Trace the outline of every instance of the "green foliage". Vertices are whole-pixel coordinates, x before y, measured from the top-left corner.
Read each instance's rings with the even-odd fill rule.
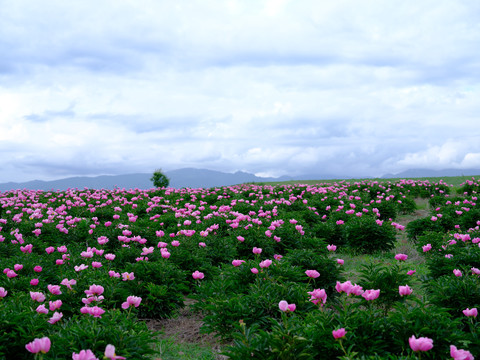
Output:
[[[316,237],[325,239],[325,242],[329,244],[334,244],[340,246],[346,245],[346,241],[344,232],[342,228],[336,224],[333,220],[329,219],[328,221],[314,225],[312,229],[312,232]]]
[[[52,347],[49,354],[52,358],[65,359],[70,358],[73,352],[77,353],[83,349],[91,349],[99,358],[104,352],[107,344],[114,344],[117,355],[135,359],[148,359],[149,355],[153,354],[152,345],[154,340],[153,335],[144,322],[138,322],[135,317],[130,317],[124,311],[116,310],[112,310],[107,312],[99,319],[94,318],[89,315],[75,316],[59,325],[57,331],[51,334]]]
[[[391,309],[395,302],[402,300],[402,298],[399,294],[399,286],[408,285],[413,279],[407,274],[407,270],[397,264],[387,266],[378,264],[370,264],[368,265],[364,265],[360,271],[361,276],[359,282],[359,284],[365,289],[381,289],[380,296],[376,299],[374,303],[376,306],[383,307],[386,312]]]
[[[470,195],[475,194],[480,192],[480,183],[478,182],[478,178],[476,181],[473,177],[472,180],[468,180],[461,184],[457,191],[458,194],[466,194]]]
[[[343,228],[347,245],[352,249],[361,253],[372,253],[382,251],[387,251],[393,249],[395,242],[395,229],[388,222],[380,226],[376,222],[374,218],[367,216],[363,216],[358,218],[355,218],[346,223]]]
[[[380,203],[376,203],[371,206],[373,206],[379,210],[380,216],[379,218],[382,220],[395,220],[397,216],[398,212],[398,203],[397,203],[393,200],[389,200],[383,199]]]
[[[444,229],[440,222],[434,222],[429,219],[431,218],[422,218],[411,221],[407,224],[406,229],[407,235],[410,240],[417,241],[418,237],[425,234],[429,232],[439,233],[443,234]]]
[[[429,272],[429,276],[434,279],[438,278],[445,275],[453,276],[453,270],[457,269],[462,271],[464,275],[469,274],[472,267],[480,268],[480,252],[479,247],[460,241],[453,245],[446,245],[446,243],[442,244],[446,248],[440,247],[432,248],[432,250],[426,254],[426,261]],[[430,239],[435,241],[435,237]],[[435,243],[432,240],[432,246]]]
[[[152,181],[154,186],[158,188],[164,188],[168,187],[170,180],[162,171],[161,169],[156,169],[150,179],[150,181]]]
[[[462,330],[462,325],[460,320],[451,316],[443,309],[434,305],[424,304],[420,301],[416,301],[412,304],[408,302],[395,304],[393,311],[389,312],[387,320],[390,325],[390,333],[386,339],[389,345],[389,351],[395,354],[405,354],[408,347],[408,340],[413,334],[417,337],[427,337],[433,339],[434,343],[434,347],[429,351],[422,354],[422,358],[434,359],[445,358],[446,354],[449,354],[449,346],[452,344],[458,344],[461,340],[466,338],[465,334]]]
[[[462,316],[462,310],[469,308],[480,308],[480,280],[478,276],[473,276],[465,273],[464,276],[456,277],[453,273],[438,278],[429,282],[425,287],[429,293],[429,298],[432,303],[438,306],[446,309],[454,316]]]
[[[253,260],[238,267],[226,265],[220,275],[215,280],[203,282],[198,290],[196,297],[198,301],[193,307],[204,314],[204,331],[215,332],[224,339],[230,339],[237,323],[241,320],[249,326],[256,324],[266,330],[271,327],[271,319],[279,319],[281,314],[277,304],[282,300],[296,304],[297,308],[294,313],[304,314],[316,307],[309,300],[307,292],[313,290],[314,286],[313,280],[309,285],[309,279],[305,274],[303,268],[294,265],[283,259],[279,262],[275,262],[267,268],[261,269],[257,275],[251,273],[250,269],[254,264]],[[332,281],[325,272],[325,278]],[[332,260],[324,259],[326,263]],[[332,269],[334,274],[339,272]]]
[[[22,293],[14,297],[10,294],[6,298],[0,299],[0,358],[5,359],[24,359],[31,358],[30,354],[26,352],[25,345],[31,341],[36,337],[41,338],[47,331],[50,325],[42,316],[36,313],[32,314],[32,309],[30,309],[32,302],[29,295]]]
[[[278,269],[289,268],[285,265],[291,265],[291,268],[299,268],[300,277],[289,279],[292,281],[299,281],[308,282],[311,286],[313,288],[325,289],[327,293],[331,295],[330,299],[334,298],[336,294],[334,290],[337,281],[343,280],[342,274],[343,268],[337,264],[335,260],[328,257],[326,253],[326,245],[317,250],[297,249],[289,251],[282,260],[285,264]],[[317,270],[321,275],[315,279],[308,278],[305,274],[305,270]]]
[[[417,208],[416,202],[413,198],[409,196],[410,197],[403,197],[399,199],[398,208],[399,213],[406,215],[407,214],[413,214]]]
[[[174,264],[163,259],[165,261],[152,262],[140,261],[127,267],[127,272],[133,272],[137,278],[146,280],[140,281],[135,280],[124,282],[124,287],[115,294],[119,304],[124,301],[130,295],[140,296],[142,300],[141,306],[138,308],[139,316],[145,318],[163,318],[172,316],[175,310],[183,307],[183,293],[188,292],[189,288],[186,279],[186,274]]]

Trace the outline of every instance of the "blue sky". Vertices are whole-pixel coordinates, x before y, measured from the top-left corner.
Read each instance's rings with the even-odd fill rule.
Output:
[[[480,168],[480,2],[462,0],[382,1],[264,0],[104,1],[0,0],[0,182],[40,179],[48,180],[80,175],[120,174],[193,167],[232,172],[239,170],[268,176],[293,175],[322,171],[353,176],[378,176],[411,168]]]

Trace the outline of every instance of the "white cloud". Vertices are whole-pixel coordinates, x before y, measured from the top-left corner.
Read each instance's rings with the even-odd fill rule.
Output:
[[[480,166],[480,145],[478,136],[470,136],[466,135],[462,140],[450,140],[440,145],[429,145],[426,150],[413,153],[409,153],[405,155],[404,159],[398,161],[398,164],[408,168],[408,167],[431,168],[435,169],[454,168],[476,168]]]

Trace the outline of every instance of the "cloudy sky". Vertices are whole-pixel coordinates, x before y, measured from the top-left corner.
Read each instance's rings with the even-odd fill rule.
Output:
[[[377,176],[413,168],[480,168],[480,2],[468,0],[177,0],[91,0],[73,1],[0,0],[0,182],[56,179],[80,175],[121,174],[192,167],[233,172],[239,170],[270,176],[318,172],[360,176]]]

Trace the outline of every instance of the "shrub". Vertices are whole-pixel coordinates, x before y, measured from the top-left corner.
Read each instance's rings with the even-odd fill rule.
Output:
[[[347,245],[352,249],[361,253],[372,253],[380,251],[387,251],[393,249],[395,242],[395,229],[390,224],[386,223],[380,226],[376,222],[372,217],[366,216],[361,216],[363,217],[353,219],[346,223],[343,228]]]
[[[142,298],[141,306],[138,309],[139,316],[146,318],[162,318],[172,316],[175,310],[183,307],[183,294],[189,290],[188,286],[186,273],[173,264],[167,261],[150,262],[142,261],[133,264],[129,264],[126,268],[126,272],[134,272],[136,280],[121,282],[120,287],[116,288],[112,301],[115,301],[118,307],[130,295],[138,296]],[[144,280],[137,281],[137,278]]]
[[[397,204],[398,210],[401,214],[413,214],[417,208],[415,201],[412,197],[408,196],[405,197],[400,199],[401,202]]]
[[[434,347],[430,350],[422,354],[422,358],[434,359],[445,358],[445,354],[449,354],[449,348],[451,344],[457,344],[466,338],[465,334],[462,330],[462,324],[458,318],[453,318],[445,309],[432,305],[424,304],[419,300],[412,304],[408,302],[396,304],[393,311],[389,312],[387,319],[390,327],[390,333],[385,337],[385,341],[389,344],[389,351],[395,354],[406,354],[405,350],[408,346],[408,340],[413,334],[417,337],[427,337],[433,339],[434,343]]]
[[[427,257],[427,265],[430,277],[435,279],[445,275],[453,275],[453,270],[456,269],[462,270],[464,274],[469,274],[472,267],[480,268],[479,248],[459,241],[454,245],[448,245],[445,249],[441,248],[432,249]]]
[[[429,282],[425,287],[429,294],[430,301],[437,306],[445,308],[454,316],[462,316],[462,310],[469,308],[480,307],[480,281],[479,277],[466,274],[460,277],[456,277],[453,273],[438,278]]]
[[[374,305],[383,307],[386,313],[393,306],[395,302],[399,301],[403,298],[399,294],[399,287],[407,284],[411,281],[411,277],[407,273],[399,264],[384,266],[377,264],[371,264],[367,265],[364,265],[360,271],[361,277],[360,275],[359,284],[365,289],[381,289],[380,296],[374,301]]]

